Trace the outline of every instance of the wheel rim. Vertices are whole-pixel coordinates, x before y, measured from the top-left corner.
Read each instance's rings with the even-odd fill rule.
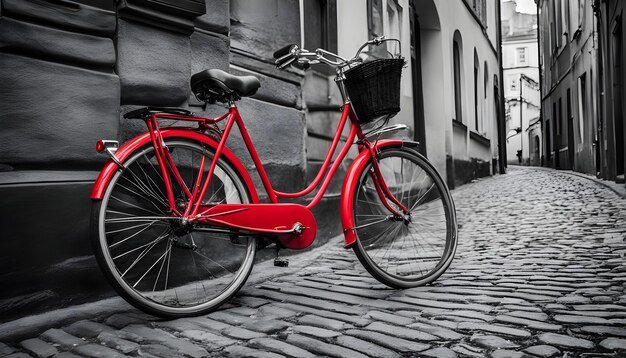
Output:
[[[216,307],[235,294],[245,281],[252,267],[255,249],[255,239],[194,231],[182,225],[180,219],[169,216],[163,181],[153,148],[149,146],[131,157],[125,164],[126,169],[115,174],[103,199],[99,217],[99,233],[101,250],[108,269],[120,289],[133,300],[158,312],[175,313],[191,313]],[[249,194],[234,170],[221,159],[202,203],[249,203]],[[205,155],[204,179],[207,175],[213,154],[198,145],[184,141],[167,141],[167,147],[188,189],[192,192],[198,175],[201,157]],[[182,209],[184,205],[183,189],[177,184],[173,184],[174,195]]]
[[[371,162],[362,173],[354,204],[354,216],[359,248],[369,267],[398,286],[422,284],[434,280],[449,265],[454,249],[454,237],[456,233],[451,202],[441,182],[432,169],[419,162],[417,156],[401,151],[387,151],[382,154],[379,164],[385,182],[395,197],[412,212],[403,218],[395,217],[386,209],[377,193],[370,172]]]

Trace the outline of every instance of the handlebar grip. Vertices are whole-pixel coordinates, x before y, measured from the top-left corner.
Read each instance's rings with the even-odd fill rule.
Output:
[[[276,59],[278,59],[288,54],[291,50],[293,46],[298,46],[295,44],[290,44],[274,52],[273,57]]]

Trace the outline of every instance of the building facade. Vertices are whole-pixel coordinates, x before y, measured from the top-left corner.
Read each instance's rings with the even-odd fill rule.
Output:
[[[504,133],[501,97],[500,92],[502,88],[499,61],[499,1],[493,0],[470,1],[426,0],[415,1],[403,0],[370,0],[366,2],[337,2],[338,14],[354,14],[344,21],[338,23],[337,34],[339,55],[352,56],[360,44],[375,35],[382,35],[401,39],[404,57],[409,61],[403,73],[402,86],[402,110],[392,122],[407,124],[412,130],[411,137],[419,142],[421,152],[427,156],[451,187],[465,183],[476,178],[497,173],[499,161],[503,155],[499,153],[499,133]]]
[[[507,162],[510,164],[541,165],[541,142],[540,109],[541,101],[539,91],[539,62],[537,36],[537,18],[535,14],[527,14],[516,11],[516,1],[504,1],[502,5],[501,18],[504,95],[507,141]]]
[[[311,50],[321,46],[350,58],[362,42],[379,35],[402,39],[402,52],[408,61],[402,79],[402,112],[392,121],[410,126],[408,136],[421,142],[420,150],[427,155],[452,186],[493,173],[503,155],[498,139],[504,132],[500,97],[501,81],[498,51],[498,1],[428,0],[373,0],[358,2],[327,0],[63,0],[0,0],[0,173],[0,284],[0,313],[7,319],[27,308],[65,305],[110,293],[97,268],[89,244],[90,189],[106,158],[95,152],[95,141],[102,138],[125,141],[146,130],[141,121],[123,119],[124,112],[143,106],[183,107],[211,117],[227,111],[219,105],[206,106],[195,99],[188,84],[191,74],[213,67],[239,75],[250,74],[260,77],[261,87],[255,96],[237,103],[261,158],[277,190],[294,191],[303,187],[317,172],[337,124],[341,102],[328,68],[276,70],[271,53],[287,44],[298,43]],[[338,178],[316,212],[321,237],[339,234],[337,203],[342,181]],[[255,169],[237,138],[229,142],[255,178]]]
[[[624,7],[622,1],[557,0],[553,1],[538,1],[540,36],[540,48],[542,91],[542,114],[546,165],[557,168],[574,170],[595,175],[601,178],[624,183],[625,156],[623,115],[624,111],[624,91],[623,55],[624,40],[621,22]]]

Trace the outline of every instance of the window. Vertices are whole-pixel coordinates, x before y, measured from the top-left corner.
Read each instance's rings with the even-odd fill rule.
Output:
[[[586,110],[586,100],[587,96],[586,85],[586,74],[584,74],[578,78],[578,107],[579,129],[579,135],[580,143],[583,144],[584,142],[584,121]]]
[[[561,0],[555,0],[554,2],[556,6],[555,10],[556,20],[556,44],[557,48],[560,48],[562,43],[563,25]]]
[[[479,65],[480,67],[479,60],[477,54],[476,49],[474,49],[474,103],[475,125],[475,129],[478,133],[481,129],[479,126],[479,92]]]
[[[318,48],[322,48],[332,52],[337,52],[337,19],[336,0],[308,0],[303,2],[304,19],[303,24],[303,46],[312,51]],[[325,73],[327,72],[332,73],[327,66],[314,66],[314,69]]]
[[[368,0],[367,8],[368,12],[368,27],[369,35],[370,39],[376,37],[383,35],[383,17],[382,0]]]
[[[460,41],[460,34],[457,29],[455,32],[455,38],[453,42],[453,49],[454,83],[455,113],[456,121],[463,122],[462,113],[462,67],[461,57],[462,57]]]
[[[398,4],[396,0],[387,0],[387,18],[385,22],[386,28],[385,34],[386,38],[391,38],[398,39],[402,42],[402,33],[401,29],[402,23],[402,16],[403,8]],[[388,47],[392,46],[396,47],[395,43],[389,43],[388,41],[387,45]],[[395,49],[387,48],[388,51],[393,53]]]
[[[583,0],[578,0],[578,27],[581,28],[582,28],[585,14],[585,3],[587,3]]]
[[[520,65],[526,65],[527,63],[527,48],[525,47],[521,47],[523,48],[518,48],[516,49],[517,59],[517,64]]]
[[[515,75],[510,75],[508,79],[509,81],[510,91],[515,92],[519,91],[518,90],[519,78],[519,76]]]

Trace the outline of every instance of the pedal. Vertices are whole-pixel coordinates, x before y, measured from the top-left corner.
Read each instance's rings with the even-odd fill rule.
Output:
[[[274,266],[281,267],[288,267],[289,263],[289,259],[288,258],[276,257],[274,260]]]

